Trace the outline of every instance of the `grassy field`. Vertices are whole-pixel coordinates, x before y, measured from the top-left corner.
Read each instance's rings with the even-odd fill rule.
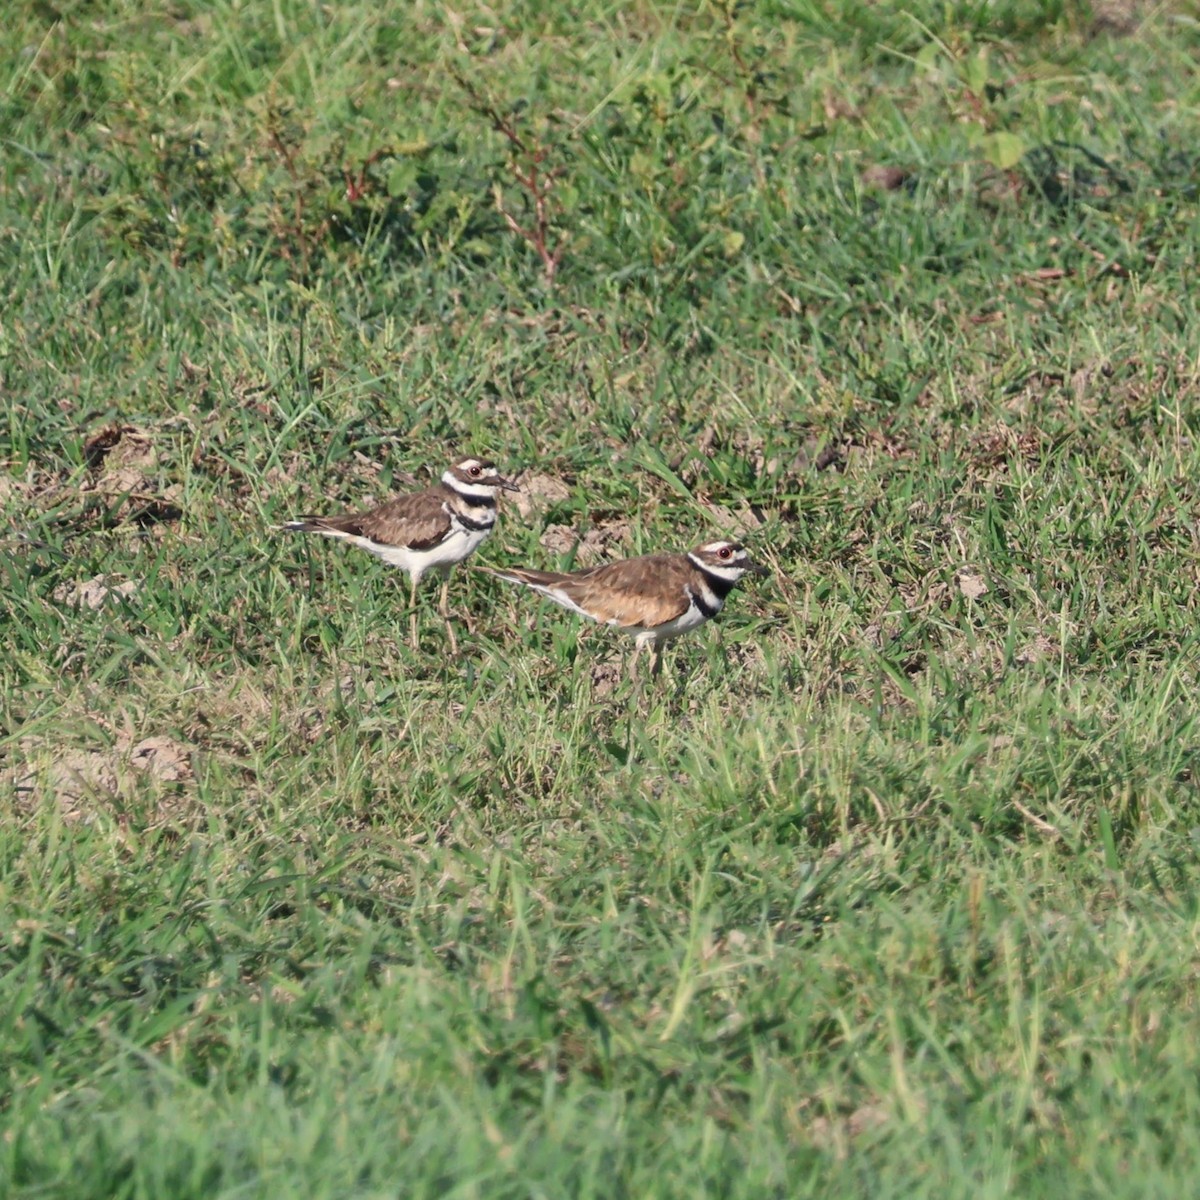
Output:
[[[1200,8],[1184,5],[769,0],[737,6],[606,0],[322,5],[265,0],[14,0],[0,36],[0,1193],[8,1197],[518,1198],[1184,1197],[1200,1189],[1200,732],[1196,721],[1200,334]],[[473,562],[554,566],[685,547],[733,531],[775,572],[735,593],[719,619],[669,650],[662,685],[634,697],[616,638],[477,571],[456,572],[451,593],[464,651],[451,662],[427,583],[419,654],[408,648],[406,580],[357,551],[272,532],[299,512],[366,504],[429,479],[460,453],[489,454],[527,486]]]

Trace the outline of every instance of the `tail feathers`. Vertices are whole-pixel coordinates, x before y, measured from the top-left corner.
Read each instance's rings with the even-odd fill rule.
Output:
[[[295,520],[284,523],[280,528],[284,531],[305,532],[316,532],[334,536],[359,536],[361,532],[353,517],[331,517],[303,516]]]
[[[504,569],[480,566],[480,570],[508,582],[518,584],[537,589],[552,587],[562,582],[566,577],[561,574],[521,568],[508,568]]]
[[[521,568],[501,569],[482,567],[479,568],[503,580],[526,587],[558,605],[589,619],[597,621],[596,615],[581,607],[573,596],[570,584],[578,582],[569,575],[561,573],[539,571]]]

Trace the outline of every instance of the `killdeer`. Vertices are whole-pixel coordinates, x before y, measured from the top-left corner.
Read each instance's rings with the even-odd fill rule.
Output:
[[[651,645],[654,651],[652,671],[656,676],[661,666],[661,645],[718,615],[730,591],[748,573],[769,574],[766,568],[752,561],[741,543],[717,541],[704,544],[685,554],[656,554],[618,561],[569,573],[548,572],[525,569],[481,568],[502,579],[528,587],[568,609],[603,624],[611,625],[634,638],[638,650]]]
[[[410,633],[413,649],[418,649],[416,590],[424,574],[434,568],[444,577],[438,609],[446,625],[452,654],[457,654],[457,645],[448,610],[448,581],[453,566],[467,558],[491,532],[496,519],[498,492],[519,490],[515,484],[500,475],[491,461],[466,458],[445,470],[438,485],[426,491],[400,496],[366,512],[326,517],[305,516],[285,524],[283,530],[317,533],[354,544],[408,573],[410,580]]]

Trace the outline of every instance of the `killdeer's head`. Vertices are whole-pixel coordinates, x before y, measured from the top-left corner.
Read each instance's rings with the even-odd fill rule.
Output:
[[[724,581],[730,585],[736,584],[748,573],[766,575],[770,573],[767,568],[751,560],[744,546],[739,543],[726,541],[714,541],[700,546],[689,552],[688,557],[696,567],[708,574]]]
[[[500,475],[492,461],[466,458],[453,465],[442,476],[443,482],[461,495],[473,499],[492,500],[499,490],[518,491],[517,485]]]

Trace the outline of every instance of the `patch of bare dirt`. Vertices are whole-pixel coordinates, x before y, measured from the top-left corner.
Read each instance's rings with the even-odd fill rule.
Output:
[[[619,660],[596,661],[591,670],[591,679],[594,697],[598,699],[605,699],[612,695],[619,685],[622,678],[622,666]]]
[[[32,796],[42,789],[56,799],[66,817],[71,820],[86,818],[85,803],[91,797],[116,794],[119,782],[111,754],[103,751],[65,750],[60,748],[53,754],[44,770],[35,770],[16,775],[15,788],[18,796]],[[36,743],[22,742],[21,747],[27,765],[29,760],[35,761],[47,750]]]
[[[1021,665],[1025,665],[1037,662],[1048,656],[1057,654],[1057,648],[1045,635],[1038,635],[1023,647],[1015,656],[1015,662]]]
[[[189,749],[168,736],[155,736],[144,739],[132,748],[129,758],[130,764],[134,769],[147,772],[156,779],[168,782],[182,782],[194,778]]]
[[[1092,7],[1092,32],[1097,35],[1106,34],[1113,36],[1128,36],[1136,32],[1148,7],[1142,0],[1094,0]]]
[[[32,495],[35,489],[33,484],[28,481],[9,474],[0,474],[0,507],[7,505],[11,500],[24,501]]]
[[[554,555],[563,556],[575,551],[575,564],[580,567],[588,567],[618,556],[621,549],[628,541],[632,523],[626,520],[613,518],[594,523],[582,536],[571,527],[563,525],[549,525],[539,540],[541,546]]]
[[[131,780],[130,772],[145,773],[161,783],[185,784],[194,778],[190,748],[167,736],[152,736],[133,743],[129,735],[122,735],[111,748],[95,749],[61,746],[43,738],[26,738],[20,744],[20,754],[13,781],[18,796],[27,802],[43,797],[54,799],[69,822],[93,820],[97,810],[121,795],[123,785]],[[169,797],[164,797],[159,804],[160,812],[174,809]]]
[[[712,525],[721,533],[739,537],[749,534],[761,527],[765,522],[765,517],[759,507],[742,502],[720,505],[707,501],[702,501],[703,506],[710,515]]]
[[[962,595],[968,599],[973,600],[978,599],[989,592],[989,587],[983,575],[970,569],[962,569],[956,575],[956,583]]]
[[[864,186],[885,191],[894,191],[904,187],[911,177],[911,172],[899,166],[888,164],[873,164],[864,168],[860,174],[860,178]]]
[[[777,453],[768,453],[766,441],[761,434],[741,428],[726,428],[710,423],[700,433],[694,444],[684,445],[669,464],[690,488],[702,486],[707,469],[707,460],[718,452],[733,453],[747,463],[756,478],[772,478],[782,484],[797,483],[810,472],[820,472],[832,467],[841,470],[845,468],[849,445],[845,439],[830,439],[825,436],[804,436],[802,431],[791,431],[803,440],[799,450],[786,460]]]
[[[84,444],[84,456],[90,472],[90,481],[83,489],[84,497],[100,500],[113,521],[133,521],[143,525],[176,520],[183,514],[178,502],[182,491],[178,484],[161,486],[158,480],[158,457],[151,434],[134,426],[113,424],[92,435]]]
[[[106,576],[99,575],[80,583],[68,583],[61,585],[54,590],[53,597],[59,603],[70,606],[95,610],[102,608],[107,603],[116,602],[136,594],[139,585],[133,581],[128,581],[112,584]]]
[[[1004,425],[984,431],[973,438],[969,451],[971,462],[976,469],[986,470],[1006,466],[1017,458],[1031,465],[1037,464],[1043,456],[1043,435],[1036,428],[1019,432]]]
[[[818,1117],[809,1124],[808,1134],[814,1145],[833,1152],[839,1159],[847,1156],[850,1149],[849,1144],[863,1135],[879,1129],[890,1122],[890,1113],[881,1104],[865,1104],[846,1115],[833,1118]]]
[[[510,501],[523,519],[527,519],[536,512],[544,511],[556,503],[560,503],[570,498],[571,488],[558,477],[534,471],[525,471],[516,476],[514,481],[521,490],[511,496]]]

